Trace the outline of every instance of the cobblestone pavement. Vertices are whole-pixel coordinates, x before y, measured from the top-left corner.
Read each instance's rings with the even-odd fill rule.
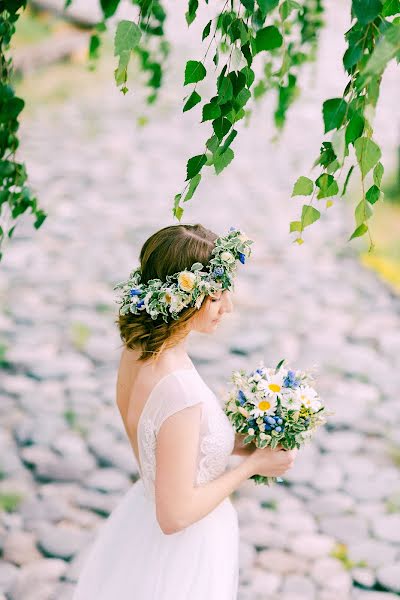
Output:
[[[344,1],[330,8],[329,25],[322,37],[319,63],[304,73],[302,97],[290,113],[288,125],[279,143],[272,145],[271,102],[257,109],[249,128],[240,127],[234,164],[218,177],[208,172],[194,200],[188,203],[183,221],[200,222],[221,233],[236,224],[256,241],[252,258],[237,277],[235,308],[212,337],[198,335],[190,340],[190,353],[203,378],[220,394],[233,368],[251,368],[261,357],[270,365],[285,357],[297,368],[318,367],[319,389],[335,415],[300,456],[285,483],[272,488],[256,487],[250,480],[233,496],[241,521],[240,600],[394,600],[400,593],[400,418],[398,357],[400,352],[400,301],[375,276],[357,263],[355,246],[345,243],[353,228],[350,200],[339,200],[307,234],[301,247],[291,243],[287,223],[299,213],[301,204],[289,196],[294,179],[308,173],[321,141],[320,101],[339,94],[344,82],[339,68],[348,8]],[[112,77],[95,80],[92,93],[74,93],[62,103],[38,109],[23,122],[23,147],[33,184],[50,217],[37,233],[27,218],[6,250],[0,276],[0,328],[12,367],[0,373],[0,505],[10,510],[0,512],[0,597],[12,600],[66,600],[70,598],[82,561],[98,526],[138,475],[116,408],[114,386],[121,345],[114,323],[116,307],[112,288],[136,263],[141,244],[153,230],[171,222],[171,199],[183,183],[185,159],[200,152],[208,130],[196,125],[198,114],[180,114],[183,91],[177,87],[186,58],[199,58],[193,48],[201,25],[186,33],[182,15],[175,15],[169,29],[177,44],[162,97],[145,128],[134,125],[143,108],[140,90],[123,97],[113,88]],[[387,166],[394,157],[395,72],[390,71],[385,82],[376,123]]]

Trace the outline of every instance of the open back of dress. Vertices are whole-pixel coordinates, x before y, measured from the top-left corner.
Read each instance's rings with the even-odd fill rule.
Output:
[[[87,558],[72,600],[176,600],[236,600],[238,585],[238,517],[230,498],[225,498],[212,512],[182,531],[169,535],[163,533],[156,518],[154,485],[155,481],[157,436],[163,422],[178,411],[201,402],[201,424],[195,485],[202,485],[220,476],[225,470],[234,446],[235,436],[234,431],[217,398],[195,369],[182,368],[166,375],[154,386],[142,410],[137,429],[141,477],[126,493],[101,528]]]

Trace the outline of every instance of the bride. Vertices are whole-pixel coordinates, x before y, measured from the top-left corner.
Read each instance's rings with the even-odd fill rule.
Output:
[[[280,476],[292,466],[296,452],[242,446],[216,396],[201,377],[188,355],[186,344],[189,331],[213,334],[225,313],[232,311],[232,291],[237,262],[243,263],[250,254],[250,241],[234,227],[222,238],[202,226],[178,224],[166,227],[156,232],[144,243],[140,255],[140,267],[132,271],[128,280],[114,286],[122,291],[117,324],[124,344],[117,377],[117,405],[140,472],[140,478],[133,484],[101,527],[84,565],[72,600],[236,600],[238,590],[238,517],[229,495],[253,474]],[[225,469],[231,453],[243,455],[243,459],[235,468]]]

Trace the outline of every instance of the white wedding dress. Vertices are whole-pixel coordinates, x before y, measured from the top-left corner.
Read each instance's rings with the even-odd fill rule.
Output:
[[[155,475],[155,451],[158,431],[165,419],[185,407],[201,403],[202,411],[196,479],[196,485],[203,485],[223,474],[234,445],[235,436],[234,431],[216,396],[193,367],[178,369],[161,378],[153,388],[146,402],[138,422],[138,438],[140,469],[140,477],[126,493],[105,522],[101,526],[81,572],[73,600],[236,600],[238,587],[238,515],[229,497],[225,498],[217,507],[204,517],[175,534],[163,534],[156,518],[154,485]]]

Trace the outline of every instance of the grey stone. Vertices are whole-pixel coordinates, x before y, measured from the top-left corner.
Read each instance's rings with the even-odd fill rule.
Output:
[[[377,578],[380,584],[384,587],[393,592],[400,593],[400,559],[399,561],[387,564],[380,567],[377,571]]]
[[[125,491],[132,484],[126,475],[115,469],[111,468],[104,468],[102,469],[98,469],[91,473],[85,481],[85,485],[90,488],[100,491],[109,493]]]
[[[308,569],[308,564],[304,556],[297,556],[289,552],[277,549],[272,550],[264,550],[259,552],[257,556],[256,563],[261,567],[274,573],[282,575],[293,574],[304,574]]]
[[[97,447],[97,457],[101,466],[109,466],[117,468],[124,472],[130,476],[134,475],[139,476],[139,470],[137,462],[132,450],[127,443],[115,442],[110,446],[101,448]]]
[[[285,598],[289,594],[295,595],[300,600],[313,600],[316,596],[316,591],[315,584],[307,577],[299,575],[288,575],[284,580],[282,588],[282,592]]]
[[[335,544],[335,540],[331,537],[326,535],[315,533],[308,533],[295,536],[289,540],[289,548],[297,555],[307,559],[315,559],[326,556],[331,552]]]
[[[65,517],[67,513],[67,505],[60,497],[56,499],[48,498],[28,498],[22,502],[19,508],[21,514],[24,519],[25,523],[31,524],[32,522],[45,520],[53,522],[59,521]]]
[[[363,561],[367,563],[368,567],[375,568],[392,563],[397,555],[398,551],[395,546],[375,539],[365,539],[353,543],[348,546],[348,555],[351,560],[355,562]]]
[[[341,516],[339,515],[332,517],[323,517],[320,521],[320,527],[323,532],[335,538],[339,541],[348,544],[359,541],[361,539],[366,539],[368,536],[368,529],[365,518],[355,515],[345,515]]]
[[[360,586],[367,588],[371,588],[374,586],[376,579],[374,571],[370,569],[362,567],[356,567],[351,570],[351,575],[354,582]]]
[[[40,549],[45,556],[69,560],[73,556],[88,543],[89,538],[87,533],[81,531],[77,528],[73,527],[47,525],[41,527],[38,533],[38,538],[37,542]]]
[[[389,542],[400,543],[400,515],[396,514],[390,514],[386,515],[383,515],[375,519],[372,524],[372,527],[376,536],[381,539],[385,540]]]
[[[36,541],[33,533],[22,531],[10,531],[5,540],[3,546],[3,559],[19,566],[30,563],[41,558],[41,556],[36,547]]]
[[[99,492],[88,490],[83,490],[76,496],[75,501],[77,505],[82,508],[86,508],[102,516],[108,516],[116,505],[119,499],[118,495],[104,494]]]
[[[334,591],[339,594],[346,594],[350,591],[352,584],[351,578],[348,572],[344,570],[343,566],[336,558],[326,557],[316,560],[311,571],[312,578],[322,587],[330,591]]]
[[[9,593],[11,600],[50,600],[55,589],[57,580],[64,574],[67,566],[64,561],[56,559],[41,559],[23,567],[20,570],[18,576]]]
[[[0,593],[8,593],[12,587],[16,580],[18,576],[18,569],[16,566],[9,563],[4,560],[0,560]]]

